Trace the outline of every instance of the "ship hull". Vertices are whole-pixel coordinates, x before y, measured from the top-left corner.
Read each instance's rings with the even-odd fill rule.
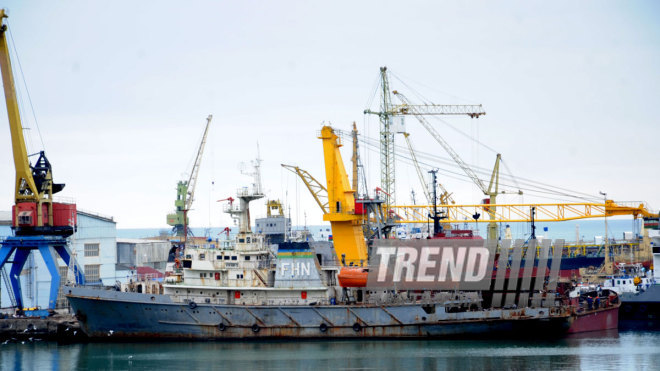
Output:
[[[440,304],[349,305],[305,306],[253,306],[197,304],[190,305],[172,302],[168,296],[130,293],[79,287],[66,287],[68,300],[81,325],[82,330],[92,338],[108,340],[129,338],[138,339],[193,339],[202,340],[225,339],[314,338],[429,338],[484,337],[488,336],[507,337],[541,336],[554,337],[564,335],[570,326],[572,317],[566,313],[556,313],[548,308],[500,309],[446,313]]]
[[[623,330],[660,330],[660,285],[656,284],[649,287],[644,291],[639,293],[625,293],[620,296],[622,302],[619,315],[619,328]]]
[[[568,331],[569,334],[596,331],[600,331],[616,329],[618,328],[619,313],[619,305],[587,312],[579,313],[576,316]]]

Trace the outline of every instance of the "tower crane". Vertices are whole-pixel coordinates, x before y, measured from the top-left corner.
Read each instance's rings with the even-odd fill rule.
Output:
[[[187,238],[189,221],[187,214],[191,208],[194,200],[194,196],[199,170],[204,149],[206,142],[209,127],[212,119],[212,115],[208,115],[207,121],[191,172],[188,180],[182,180],[177,183],[177,198],[175,201],[175,212],[167,215],[167,224],[173,227],[173,233],[177,236]]]
[[[477,118],[486,114],[481,105],[440,105],[436,104],[424,105],[411,105],[407,103],[403,105],[396,105],[392,103],[389,87],[389,81],[387,67],[380,67],[381,91],[381,98],[380,111],[373,111],[369,109],[364,110],[364,114],[371,114],[379,116],[381,125],[380,127],[381,187],[386,195],[384,206],[390,215],[389,206],[395,202],[395,169],[394,138],[395,132],[393,126],[392,118],[397,116],[413,114],[417,117],[421,115],[467,115],[473,118]],[[464,164],[459,158],[459,165]],[[475,174],[474,178],[478,179]],[[396,95],[396,91],[392,92]]]
[[[404,95],[395,90],[393,93],[404,103],[393,107],[393,112],[398,115],[413,115],[444,149],[457,164],[488,198],[487,202],[491,205],[484,209],[489,215],[491,221],[488,226],[488,239],[497,240],[497,224],[494,222],[496,210],[496,197],[499,191],[499,167],[501,155],[497,154],[493,172],[488,186],[479,178],[472,168],[465,163],[462,159],[444,139],[440,135],[434,127],[426,120],[425,115],[439,115],[444,114],[461,115],[467,115],[473,118],[486,114],[481,105],[412,105]]]
[[[76,263],[70,251],[68,237],[75,232],[77,224],[76,204],[54,202],[52,195],[64,189],[64,184],[54,183],[51,164],[48,160],[44,151],[40,151],[34,166],[30,163],[23,134],[22,126],[7,40],[8,26],[3,22],[7,15],[4,9],[0,9],[0,64],[12,144],[12,149],[15,168],[15,203],[12,208],[12,227],[14,235],[0,241],[0,270],[4,271],[4,265],[12,255],[9,292],[19,311],[23,311],[23,304],[20,281],[20,276],[27,259],[33,250],[39,250],[51,276],[51,284],[48,308],[55,308],[60,284],[59,265],[55,256],[59,255],[65,263],[73,268],[76,282],[81,284],[85,282],[84,274]]]

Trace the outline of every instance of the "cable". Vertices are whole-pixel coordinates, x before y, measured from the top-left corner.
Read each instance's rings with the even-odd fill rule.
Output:
[[[557,187],[542,184],[538,182],[530,181],[521,185],[518,181],[514,181],[515,186],[502,181],[502,177],[500,177],[500,185],[504,187],[508,187],[519,190],[524,190],[531,194],[547,194],[594,202],[598,202],[599,198],[593,195],[585,194],[581,196],[572,193],[582,194],[581,192],[577,192]],[[442,168],[440,172],[450,178],[465,182],[471,183],[471,181],[466,175],[461,172],[457,172]],[[422,165],[427,166],[431,168],[436,167],[437,163],[430,163],[418,160],[421,158],[424,159],[438,160],[437,156],[422,152],[417,152],[418,162]],[[366,149],[376,152],[379,148],[379,144],[373,138],[363,138],[360,138]],[[405,153],[400,145],[394,147],[399,150],[395,152],[395,157],[407,164],[412,166],[412,159],[401,153]],[[451,163],[447,160],[438,162],[443,162],[447,165],[457,167],[457,165]],[[338,134],[345,136],[345,132],[338,130]],[[490,175],[490,172],[480,171],[483,174]],[[512,176],[507,178],[516,180]]]
[[[16,59],[25,89],[28,100],[32,113],[42,147],[44,151],[46,150],[40,130],[38,123],[37,118],[29,92],[28,86],[25,78],[17,49],[13,37],[11,30],[11,27],[9,27],[9,21],[7,18],[7,24],[12,45]]]

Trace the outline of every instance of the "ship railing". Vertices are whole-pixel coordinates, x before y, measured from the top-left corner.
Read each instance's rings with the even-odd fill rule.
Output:
[[[225,204],[223,207],[223,212],[228,213],[233,212],[237,213],[242,211],[240,207],[240,205],[236,204],[237,205],[229,204]]]
[[[236,193],[238,197],[263,197],[263,195],[259,189],[255,186],[251,188],[245,187],[239,188]]]

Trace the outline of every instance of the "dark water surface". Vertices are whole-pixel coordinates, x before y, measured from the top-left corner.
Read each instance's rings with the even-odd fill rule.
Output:
[[[571,370],[575,369],[598,370],[645,370],[660,369],[660,332],[615,332],[593,333],[574,338],[553,341],[435,340],[392,340],[273,342],[192,342],[140,343],[100,343],[61,345],[51,342],[11,342],[0,346],[0,369],[5,370],[91,370],[100,369],[123,370],[215,370],[219,369],[242,370],[290,370],[294,369],[313,370],[335,369],[348,370],[378,370],[382,369],[415,370],[453,369],[458,370],[518,369]]]

